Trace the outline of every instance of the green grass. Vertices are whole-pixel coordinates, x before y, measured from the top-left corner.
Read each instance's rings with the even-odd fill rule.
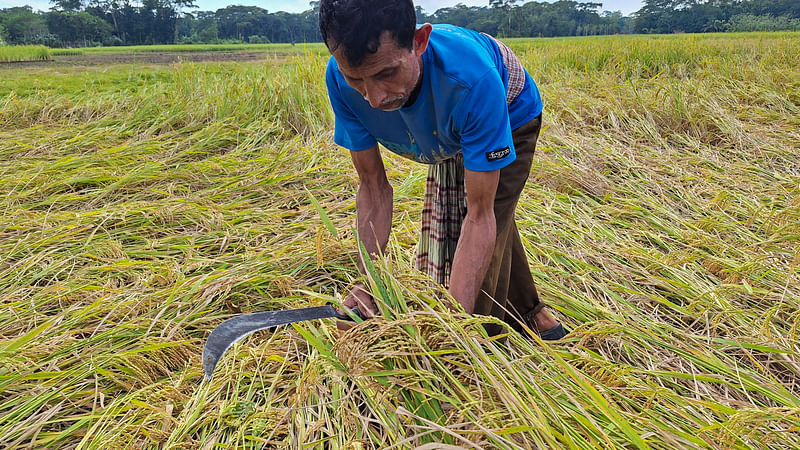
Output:
[[[15,62],[30,61],[49,60],[51,56],[50,50],[47,47],[39,45],[13,46],[0,45],[0,62]]]
[[[515,51],[530,59],[539,60],[550,67],[541,67],[544,74],[554,74],[563,69],[571,71],[624,73],[628,79],[657,77],[668,70],[675,76],[698,76],[720,68],[720,61],[723,69],[734,69],[736,64],[764,64],[770,67],[792,65],[792,60],[800,51],[800,33],[794,32],[774,33],[716,33],[677,35],[639,35],[601,36],[590,38],[573,37],[538,39],[515,38],[505,40]],[[770,46],[776,46],[765,51]]]
[[[341,298],[355,279],[353,221],[357,177],[346,153],[332,144],[332,118],[322,81],[326,60],[313,54],[262,63],[180,64],[149,69],[118,67],[6,69],[0,90],[0,276],[0,441],[8,448],[186,448],[219,447],[410,448],[437,441],[466,448],[793,448],[800,439],[800,246],[800,68],[794,58],[800,35],[760,34],[721,39],[618,37],[592,39],[511,41],[543,91],[545,122],[529,183],[518,208],[519,226],[541,294],[573,332],[564,342],[541,345],[513,333],[504,341],[484,337],[480,319],[451,313],[438,300],[443,294],[412,269],[426,168],[386,154],[387,173],[395,189],[395,216],[389,257],[376,262],[367,280],[382,301],[385,315],[342,333],[328,320],[250,336],[225,354],[211,383],[203,381],[200,353],[210,330],[231,314],[314,305]],[[601,53],[608,47],[621,55],[615,63]]]

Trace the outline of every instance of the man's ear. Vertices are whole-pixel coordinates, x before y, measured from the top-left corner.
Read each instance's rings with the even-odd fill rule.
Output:
[[[432,30],[432,26],[430,23],[426,23],[421,26],[415,30],[413,46],[413,50],[417,56],[421,56],[425,51],[429,42],[430,35]]]

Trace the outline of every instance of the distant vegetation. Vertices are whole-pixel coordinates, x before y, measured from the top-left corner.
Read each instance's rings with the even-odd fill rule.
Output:
[[[127,46],[123,47],[95,47],[64,49],[49,49],[51,56],[68,55],[103,54],[166,52],[220,52],[243,51],[262,51],[282,54],[295,53],[300,54],[307,53],[328,55],[326,47],[320,43],[301,44],[294,46],[285,43],[273,44],[247,44],[238,43],[234,44],[182,44]]]
[[[53,7],[48,12],[36,12],[29,6],[0,9],[0,43],[45,45],[51,47],[71,47],[169,44],[301,43],[321,41],[317,26],[318,1],[310,1],[308,10],[301,13],[273,12],[254,6],[229,6],[213,11],[193,11],[195,0],[144,0],[138,3],[127,0],[51,0]],[[743,31],[800,31],[800,0],[645,0],[643,8],[628,17],[619,12],[601,11],[602,3],[560,0],[555,2],[522,2],[518,0],[490,0],[485,7],[468,7],[461,3],[429,13],[417,6],[418,22],[449,23],[474,29],[501,37],[540,37],[648,33]]]
[[[14,62],[25,61],[46,60],[50,59],[50,51],[47,47],[40,45],[35,45],[31,46],[0,46],[0,62]]]
[[[800,31],[800,18],[791,18],[787,16],[778,16],[764,15],[760,16],[749,14],[740,14],[732,17],[728,22],[725,31],[795,31]]]

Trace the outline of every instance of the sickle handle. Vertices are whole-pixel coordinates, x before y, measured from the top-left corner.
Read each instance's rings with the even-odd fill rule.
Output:
[[[340,320],[355,322],[354,318],[351,317],[347,312],[341,313],[337,311],[334,317]],[[366,320],[366,318],[363,314],[358,307],[350,308],[350,312],[362,320]]]

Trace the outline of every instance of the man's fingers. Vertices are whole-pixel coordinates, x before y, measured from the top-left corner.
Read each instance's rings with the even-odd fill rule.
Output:
[[[362,287],[356,286],[348,295],[343,304],[344,307],[351,309],[358,308],[361,313],[361,316],[366,319],[374,317],[377,313],[377,308],[370,294]],[[337,321],[337,329],[344,331],[353,327],[356,323],[345,321]]]
[[[345,331],[357,325],[353,322],[349,322],[337,320],[336,323],[337,328],[341,331]]]
[[[373,317],[377,312],[377,308],[370,294],[365,290],[361,288],[354,288],[349,294],[344,303],[344,306],[351,308],[358,307],[365,318]]]
[[[377,313],[377,308],[371,296],[365,293],[364,295],[359,295],[357,298],[359,310],[362,312],[363,317],[368,318],[374,317]]]

